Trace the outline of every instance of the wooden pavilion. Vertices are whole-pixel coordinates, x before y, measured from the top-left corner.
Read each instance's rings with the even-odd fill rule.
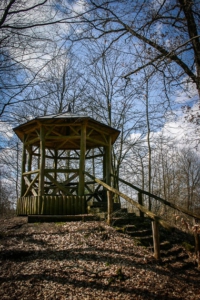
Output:
[[[87,202],[92,200],[101,202],[106,201],[106,195],[104,190],[101,190],[102,186],[97,185],[93,182],[86,179],[85,170],[93,174],[98,173],[98,177],[101,176],[103,181],[109,185],[111,182],[111,149],[120,132],[113,128],[84,115],[76,115],[69,111],[60,114],[38,117],[15,128],[14,131],[23,143],[21,184],[21,194],[17,204],[17,215],[74,215],[87,213]]]

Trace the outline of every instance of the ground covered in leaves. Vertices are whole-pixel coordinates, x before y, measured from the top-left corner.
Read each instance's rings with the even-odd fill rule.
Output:
[[[181,299],[200,299],[200,271],[193,265],[185,270],[181,268],[173,268],[170,264],[163,261],[157,262],[153,257],[153,253],[135,243],[134,239],[108,226],[103,222],[94,222],[42,223],[28,224],[26,218],[0,219],[0,300],[25,299],[57,299],[61,300],[68,299],[101,299]]]

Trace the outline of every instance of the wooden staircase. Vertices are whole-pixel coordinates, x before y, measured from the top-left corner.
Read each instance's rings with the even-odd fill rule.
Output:
[[[160,226],[159,234],[160,242],[160,252],[161,256],[160,263],[166,265],[175,271],[177,270],[190,268],[195,266],[194,253],[195,245],[194,236],[191,234],[182,231],[175,228],[173,232],[171,232]],[[141,246],[146,248],[153,253],[154,248],[153,245],[153,238],[151,224],[151,220],[148,218],[142,218],[132,213],[128,213],[124,208],[123,210],[118,212],[113,218],[113,225],[117,231],[132,237],[137,245]]]

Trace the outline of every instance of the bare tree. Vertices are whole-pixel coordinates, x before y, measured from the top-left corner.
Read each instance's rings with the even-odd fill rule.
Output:
[[[36,79],[41,72],[49,62],[60,50],[56,48],[60,38],[57,33],[59,32],[57,24],[63,21],[55,10],[55,0],[33,0],[29,1],[21,0],[2,0],[0,3],[0,86],[1,84],[0,93],[1,97],[0,110],[0,117],[4,117],[8,120],[13,107],[19,103],[29,101],[29,95],[38,82]]]
[[[181,0],[163,1],[152,1],[140,0],[132,1],[128,0],[116,1],[107,1],[99,0],[97,1],[89,0],[86,5],[82,4],[82,9],[80,9],[81,2],[77,2],[77,7],[71,7],[72,15],[72,21],[75,21],[74,16],[76,16],[76,23],[81,25],[81,29],[77,37],[77,29],[73,31],[74,35],[69,36],[71,40],[85,39],[93,40],[111,37],[105,51],[110,48],[116,47],[116,42],[121,42],[121,46],[119,50],[132,55],[133,59],[130,63],[129,70],[123,77],[127,79],[132,75],[137,73],[146,67],[151,65],[164,79],[172,88],[172,83],[179,85],[187,81],[192,81],[200,94],[200,37],[199,32],[200,6],[198,0],[192,1]],[[143,59],[135,63],[135,58],[139,54]],[[64,11],[65,1],[62,1],[64,7],[59,9]]]
[[[133,109],[135,101],[136,91],[132,85],[127,86],[124,90],[124,85],[120,75],[122,70],[123,58],[121,54],[116,51],[111,49],[104,56],[105,45],[96,42],[90,50],[88,56],[87,70],[88,74],[88,85],[86,97],[91,100],[88,102],[86,98],[88,106],[87,110],[98,120],[107,124],[108,125],[121,131],[121,133],[113,148],[112,157],[112,173],[116,176],[114,180],[114,185],[116,188],[120,185],[117,179],[123,161],[131,147],[134,145],[135,141],[130,139],[130,135],[136,123],[137,117]]]

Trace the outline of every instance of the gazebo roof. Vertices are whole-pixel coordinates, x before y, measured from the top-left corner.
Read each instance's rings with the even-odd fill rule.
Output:
[[[32,145],[37,146],[39,145],[39,140],[38,136],[40,127],[44,126],[49,133],[45,139],[46,147],[50,149],[79,149],[80,145],[80,129],[83,124],[86,124],[87,132],[88,136],[87,143],[87,148],[91,148],[100,146],[105,144],[106,136],[111,136],[111,143],[113,144],[116,140],[120,133],[120,131],[113,128],[90,117],[85,115],[80,115],[74,114],[70,112],[64,112],[64,113],[48,115],[39,117],[36,118],[18,126],[13,129],[22,142],[24,141],[24,135],[28,136],[28,139]],[[67,142],[63,144],[63,138],[67,137],[66,138]],[[58,146],[62,144],[62,146]]]

